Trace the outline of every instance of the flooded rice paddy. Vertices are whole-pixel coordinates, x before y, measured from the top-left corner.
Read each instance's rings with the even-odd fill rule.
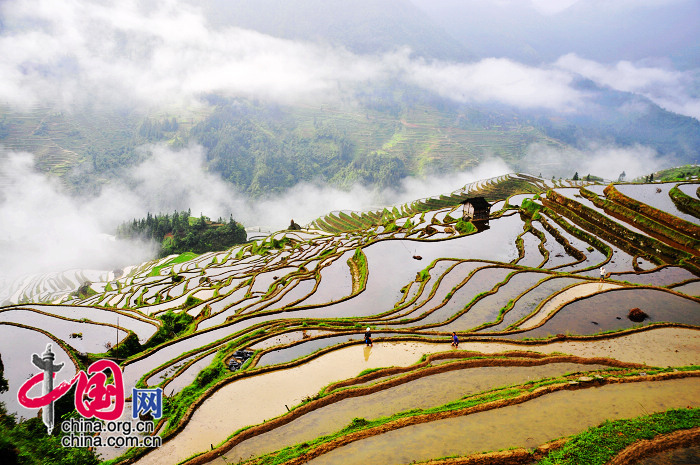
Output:
[[[695,261],[640,254],[618,240],[573,218],[566,210],[540,211],[541,221],[516,208],[525,199],[554,186],[559,193],[610,218],[579,193],[580,182],[544,180],[523,175],[507,175],[466,185],[452,193],[374,212],[333,213],[307,231],[282,231],[224,251],[207,253],[174,265],[171,257],[126,268],[118,278],[113,272],[65,272],[28,279],[0,292],[0,301],[23,305],[0,307],[0,349],[12,391],[28,376],[31,353],[41,353],[52,337],[80,352],[100,354],[132,333],[143,345],[161,328],[166,329],[165,342],[122,363],[127,390],[136,385],[162,386],[175,403],[202,371],[244,349],[261,355],[259,361],[235,372],[218,366],[212,384],[235,378],[202,401],[206,386],[186,402],[197,407],[189,424],[160,448],[136,460],[138,464],[179,461],[215,446],[236,430],[281,415],[330,383],[353,378],[366,369],[415,364],[425,353],[450,351],[450,332],[457,331],[463,347],[473,350],[532,350],[605,355],[631,361],[700,365],[697,332],[659,327],[640,333],[648,324],[677,323],[700,328],[700,293],[700,272]],[[226,459],[235,460],[344,428],[356,415],[367,418],[439,404],[513,380],[538,379],[564,366],[545,365],[537,367],[470,369],[416,379],[388,390],[334,403],[232,449]],[[464,429],[478,451],[511,446],[488,442],[511,434],[503,417],[523,415],[541,437],[564,434],[558,418],[576,417],[577,400],[540,406],[558,421],[551,428],[533,411],[510,407],[484,422],[482,435],[471,425],[445,427],[454,430]],[[472,448],[472,442],[414,427],[402,453],[413,461],[453,454],[440,446],[458,441]],[[463,236],[455,230],[463,198],[482,195],[493,205],[489,222],[475,222],[475,232]],[[620,192],[685,220],[667,194],[674,184],[638,186],[618,186]],[[195,320],[178,333],[165,326],[164,314],[186,312]],[[321,350],[325,353],[284,371],[277,366]],[[601,334],[595,341],[546,340],[559,334],[583,336]],[[607,387],[589,389],[594,402],[616,397]],[[630,321],[626,312],[637,306],[649,315],[641,324]],[[362,332],[370,325],[376,342],[371,349],[362,343]],[[92,295],[80,297],[74,291],[88,280]],[[697,199],[696,184],[684,184],[679,189]],[[634,225],[612,218],[618,225],[638,234],[645,234]],[[541,345],[521,345],[524,338],[545,338]],[[17,344],[22,364],[6,354]],[[676,391],[659,390],[658,404]],[[10,413],[20,408],[4,393]],[[602,197],[604,185],[586,187]],[[631,334],[617,339],[615,331],[633,329]],[[601,266],[611,273],[606,280],[599,280]],[[637,346],[620,349],[621,341],[631,341]],[[245,377],[263,367],[268,373]],[[116,457],[122,452],[111,449],[105,456]],[[664,331],[679,331],[669,339]],[[521,443],[537,443],[528,436]]]
[[[519,447],[531,448],[560,437],[575,434],[609,419],[628,418],[688,406],[700,406],[700,399],[695,395],[700,389],[700,380],[695,378],[677,380],[620,384],[570,391],[558,391],[524,403],[498,409],[406,427],[352,443],[334,450],[308,462],[315,465],[382,463],[386,465],[410,463],[414,460],[423,461],[435,457],[472,454],[484,451],[505,449]]]
[[[700,302],[665,291],[653,289],[614,289],[567,304],[541,326],[513,336],[514,337],[539,337],[564,333],[585,335],[660,322],[680,323],[690,325],[700,325]],[[631,308],[641,308],[649,317],[640,323],[631,321],[627,316]]]
[[[268,453],[292,445],[308,441],[340,430],[351,422],[353,418],[364,418],[370,420],[416,408],[423,409],[439,406],[466,396],[504,386],[581,371],[589,371],[608,368],[601,365],[587,365],[571,363],[554,363],[537,366],[519,367],[481,367],[464,369],[435,374],[401,385],[363,396],[348,398],[306,414],[293,422],[239,444],[213,463],[229,463]]]
[[[671,214],[686,221],[697,224],[699,220],[691,215],[679,210],[669,195],[669,192],[677,183],[660,183],[655,185],[636,184],[622,185],[616,186],[616,189],[623,194],[633,199],[653,207]],[[695,184],[696,188],[699,184]]]

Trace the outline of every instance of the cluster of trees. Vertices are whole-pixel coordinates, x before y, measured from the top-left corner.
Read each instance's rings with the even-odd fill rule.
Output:
[[[175,117],[168,119],[167,118],[162,121],[153,121],[150,119],[145,119],[141,124],[138,131],[140,136],[149,140],[158,140],[162,138],[165,132],[173,132],[178,130],[179,125]]]
[[[579,176],[578,172],[575,172],[573,178],[572,176],[572,180],[576,181],[579,180],[598,182],[604,181],[602,180],[604,179],[597,176],[591,175],[590,173],[583,177]]]
[[[118,239],[130,239],[153,240],[160,243],[159,257],[190,251],[197,253],[223,250],[246,241],[247,237],[244,227],[230,216],[228,223],[221,218],[216,222],[212,222],[209,218],[202,215],[198,218],[190,216],[190,210],[186,212],[175,212],[171,215],[152,215],[148,213],[146,218],[137,219],[121,224],[117,229],[116,235]]]

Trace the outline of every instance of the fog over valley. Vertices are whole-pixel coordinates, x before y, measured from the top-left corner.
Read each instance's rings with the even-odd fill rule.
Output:
[[[680,164],[697,162],[700,145],[700,48],[700,4],[691,0],[657,0],[604,2],[596,0],[543,1],[363,0],[357,2],[281,0],[242,1],[90,1],[8,0],[0,3],[0,208],[0,274],[6,278],[70,268],[111,269],[153,258],[154,243],[112,240],[117,225],[146,215],[190,209],[194,216],[233,218],[247,227],[281,229],[293,219],[303,225],[333,210],[367,210],[450,192],[472,181],[518,171],[549,178],[591,174],[612,180],[625,171],[628,179]]]

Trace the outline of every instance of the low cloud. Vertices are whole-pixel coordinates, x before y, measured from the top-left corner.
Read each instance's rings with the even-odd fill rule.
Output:
[[[624,171],[627,180],[646,175],[672,165],[670,158],[659,155],[654,149],[643,146],[622,147],[611,145],[602,145],[592,143],[586,149],[562,148],[549,146],[541,144],[534,144],[529,147],[525,156],[520,161],[518,169],[548,178],[552,176],[570,178],[577,172],[581,177],[590,174],[609,180],[617,180],[620,174]]]
[[[580,0],[530,0],[532,5],[536,10],[542,14],[547,16],[556,14],[561,12],[565,10],[579,1]]]
[[[473,64],[439,63],[426,63],[422,60],[416,60],[405,65],[407,80],[417,85],[458,101],[467,102],[497,102],[523,108],[537,107],[563,111],[574,110],[581,102],[586,95],[571,88],[573,78],[571,74],[557,69],[535,68],[506,59],[489,58]]]
[[[61,4],[47,0],[9,0],[0,5],[4,28],[0,36],[0,102],[26,108],[41,103],[68,107],[83,103],[110,105],[192,105],[203,94],[214,92],[267,99],[288,103],[318,99],[330,100],[341,97],[344,90],[360,85],[390,80],[407,82],[461,101],[494,101],[522,107],[541,107],[566,111],[583,97],[570,86],[571,76],[561,70],[526,66],[506,59],[488,59],[475,63],[428,62],[412,57],[410,50],[405,49],[382,55],[356,55],[342,48],[276,38],[241,28],[212,29],[196,7],[183,2],[154,0],[148,10],[137,1],[101,2],[78,0]]]
[[[104,225],[116,220],[108,199],[102,198],[89,200],[72,198],[62,193],[61,187],[50,178],[35,171],[33,156],[27,153],[14,153],[0,152],[0,242],[3,251],[0,258],[0,277],[14,277],[29,273],[59,271],[74,268],[93,268],[109,270],[132,263],[141,261],[152,255],[153,249],[149,244],[137,243],[122,244],[115,242],[105,235]],[[90,212],[102,212],[99,217],[92,216]]]
[[[581,75],[614,89],[639,93],[671,111],[700,118],[700,100],[694,92],[698,78],[696,71],[681,72],[622,61],[615,64],[601,64],[569,53],[552,65],[529,66],[504,58],[489,58],[471,63],[429,61],[412,56],[410,50],[403,49],[381,55],[358,55],[340,47],[277,38],[242,28],[212,28],[201,10],[190,2],[171,0],[124,0],[55,2],[50,0],[6,0],[0,4],[0,76],[0,103],[26,109],[36,105],[55,105],[65,109],[81,104],[156,108],[165,105],[194,106],[207,92],[268,99],[283,103],[317,100],[330,101],[346,97],[345,92],[360,86],[391,81],[409,83],[462,102],[496,102],[523,108],[544,108],[557,111],[569,111],[583,108],[588,95],[572,85],[575,75]],[[554,14],[575,1],[532,0],[533,5],[545,14]],[[669,0],[646,0],[663,3]]]
[[[572,177],[575,171],[582,177],[589,173],[613,180],[624,171],[629,179],[648,174],[668,165],[669,161],[647,147],[625,147],[593,145],[584,150],[566,149],[534,144],[516,167],[512,168],[499,159],[492,159],[468,171],[420,178],[405,178],[395,188],[378,191],[371,186],[355,185],[348,190],[340,190],[327,185],[307,183],[299,184],[285,192],[262,199],[251,199],[217,175],[205,169],[205,152],[199,145],[176,151],[161,145],[143,147],[150,155],[140,164],[125,171],[121,178],[104,187],[98,197],[78,198],[66,193],[57,181],[35,170],[33,155],[0,150],[0,243],[4,252],[0,257],[0,280],[36,273],[76,268],[109,270],[151,259],[155,254],[154,244],[109,240],[119,223],[151,213],[170,213],[190,208],[194,217],[203,214],[212,218],[232,216],[246,226],[273,230],[284,229],[292,218],[299,224],[306,224],[334,210],[365,210],[404,203],[430,196],[449,193],[471,182],[501,175],[516,170],[546,177]]]
[[[599,84],[616,90],[635,93],[645,96],[660,106],[670,111],[700,119],[700,99],[695,90],[699,79],[698,70],[682,72],[658,67],[640,65],[627,61],[621,61],[614,64],[603,64],[590,60],[582,58],[574,54],[568,54],[558,59],[555,65],[563,70],[579,74]]]
[[[395,189],[378,191],[369,186],[355,185],[348,192],[320,184],[301,184],[273,197],[253,200],[237,191],[233,186],[205,169],[203,149],[199,145],[175,152],[163,146],[144,147],[151,155],[143,163],[126,171],[121,180],[115,180],[95,198],[76,198],[65,193],[59,183],[35,170],[32,154],[0,151],[0,237],[3,253],[0,257],[0,278],[7,279],[29,274],[75,268],[108,270],[142,262],[153,257],[155,245],[138,242],[112,240],[108,237],[120,223],[152,213],[168,213],[190,209],[193,216],[204,215],[215,219],[221,216],[227,219],[229,214],[248,227],[259,226],[273,230],[284,229],[292,218],[300,224],[305,224],[333,210],[361,210],[406,202],[455,190],[470,182],[503,174],[511,171],[500,159],[487,162],[470,171],[422,179],[406,178]]]

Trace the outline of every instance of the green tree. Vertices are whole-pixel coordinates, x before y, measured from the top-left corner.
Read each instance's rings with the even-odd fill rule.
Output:
[[[579,179],[578,171],[577,173],[576,171],[573,177],[573,180],[576,181],[580,180]]]
[[[4,377],[4,367],[1,354],[0,355],[0,393],[6,392],[9,388],[8,382]]]

